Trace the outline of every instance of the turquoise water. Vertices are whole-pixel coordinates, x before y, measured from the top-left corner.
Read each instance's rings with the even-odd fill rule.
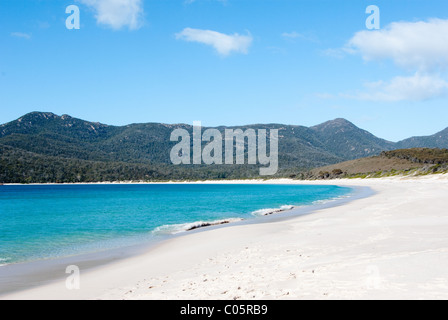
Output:
[[[252,219],[280,208],[287,209],[297,206],[311,205],[320,201],[333,199],[347,195],[352,189],[334,186],[255,185],[176,185],[164,184],[162,185],[92,185],[0,186],[0,265],[75,255],[126,246],[163,238],[168,234],[184,232],[189,228],[204,222],[218,221],[228,219]]]

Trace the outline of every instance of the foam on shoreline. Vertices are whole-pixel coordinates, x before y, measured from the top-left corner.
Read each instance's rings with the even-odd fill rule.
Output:
[[[164,225],[156,228],[152,233],[158,235],[162,235],[171,234],[173,235],[198,229],[208,227],[215,226],[232,223],[237,222],[245,220],[241,218],[230,218],[228,219],[224,219],[212,221],[198,221],[190,223],[178,224]]]
[[[253,212],[252,213],[253,216],[266,216],[280,213],[298,208],[298,206],[290,205],[284,205],[279,208],[273,208],[275,209],[270,208],[257,210]]]
[[[8,261],[11,259],[7,258],[0,258],[0,267],[1,267],[5,266],[9,264]]]

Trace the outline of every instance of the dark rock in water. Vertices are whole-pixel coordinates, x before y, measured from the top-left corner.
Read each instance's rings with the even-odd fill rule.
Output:
[[[205,222],[199,225],[194,226],[186,230],[187,231],[192,231],[200,228],[214,226],[226,224],[230,223],[232,221],[224,220],[226,221],[221,221],[214,223]]]

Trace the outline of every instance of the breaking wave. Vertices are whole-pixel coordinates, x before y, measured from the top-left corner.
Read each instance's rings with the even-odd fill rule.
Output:
[[[351,196],[351,194],[347,195],[345,195],[336,197],[334,198],[323,200],[318,200],[313,202],[312,204],[314,205],[318,205],[325,204],[340,200],[348,198],[352,197]]]
[[[272,208],[263,209],[252,212],[252,215],[255,216],[264,216],[281,213],[287,211],[293,210],[293,209],[297,208],[297,206],[291,205],[284,205],[279,208],[272,209]]]
[[[8,262],[11,260],[8,258],[0,258],[0,267],[8,265],[7,261]]]
[[[291,205],[284,205],[278,208],[269,208],[258,210],[255,211],[251,213],[254,216],[265,216],[282,213],[286,211],[289,211],[294,209],[299,208],[299,206]],[[351,197],[351,193],[350,195],[345,195],[323,200],[317,200],[311,203],[311,205],[320,205],[325,204],[344,199]]]
[[[237,222],[245,220],[241,218],[229,218],[231,219],[226,219],[211,221],[198,221],[190,223],[178,224],[165,225],[158,227],[154,229],[153,234],[157,234],[161,235],[165,234],[177,234],[185,232],[191,231],[202,228],[221,225],[226,224]]]

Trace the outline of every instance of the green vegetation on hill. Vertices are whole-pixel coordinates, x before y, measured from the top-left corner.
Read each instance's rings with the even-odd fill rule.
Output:
[[[315,169],[301,175],[300,177],[304,179],[325,179],[348,178],[364,178],[371,177],[375,178],[382,177],[404,175],[423,175],[437,173],[448,173],[448,149],[412,148],[414,149],[403,149],[383,152],[378,156],[358,159]]]
[[[350,160],[374,155],[378,155],[381,151],[394,149],[394,143],[376,137],[370,133],[357,127],[350,122],[344,119],[334,119],[336,120],[326,122],[317,126],[311,127],[323,144],[325,149],[345,160]]]
[[[135,124],[124,126],[113,126],[77,119],[67,115],[59,116],[52,113],[33,112],[13,121],[0,126],[0,183],[65,182],[185,180],[259,178],[259,166],[246,165],[195,166],[191,165],[173,166],[170,161],[170,151],[177,142],[170,142],[170,136],[173,130],[179,128],[192,132],[192,126],[183,124],[173,125],[155,123]],[[279,129],[279,173],[274,177],[305,177],[304,172],[316,167],[321,167],[359,158],[379,155],[383,151],[393,150],[399,145],[376,137],[344,119],[337,119],[313,127],[273,124],[264,124],[234,127],[217,127],[223,134],[225,129]],[[324,172],[324,176],[342,176],[348,172],[343,168],[333,168]],[[448,145],[448,137],[442,132],[435,135],[434,143]],[[412,138],[413,143],[431,143],[428,137]],[[403,160],[412,159],[402,154]],[[388,154],[394,159],[398,159],[394,154]],[[388,157],[387,153],[380,157]]]
[[[423,148],[447,148],[448,132],[448,127],[446,129],[433,135],[424,137],[414,137],[398,142],[395,149],[400,149]]]
[[[168,181],[233,179],[248,178],[258,178],[258,167],[254,166],[249,167],[235,166],[177,166],[161,164],[156,165],[120,162],[107,162],[72,159],[40,155],[7,146],[0,145],[0,183],[79,183],[125,181]],[[281,176],[288,175],[284,171]]]
[[[442,149],[434,148],[436,149],[422,148],[416,148],[412,149],[405,149],[381,152],[382,157],[402,159],[408,160],[414,163],[427,164],[439,164],[439,165],[448,163],[448,149]]]

